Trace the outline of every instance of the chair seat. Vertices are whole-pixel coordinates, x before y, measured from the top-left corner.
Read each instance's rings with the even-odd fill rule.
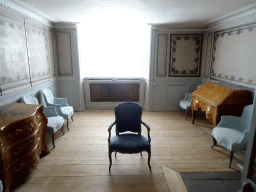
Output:
[[[242,151],[246,150],[246,143],[240,143],[240,142],[243,137],[244,133],[241,131],[234,129],[227,128],[223,127],[215,127],[212,132],[212,136],[223,146],[231,151]]]
[[[60,116],[55,116],[53,117],[48,117],[48,119],[47,128],[48,132],[52,134],[56,132],[63,126],[64,122],[64,118]]]
[[[68,119],[73,115],[74,111],[72,106],[64,106],[66,107],[61,107],[61,109],[62,113],[68,116]]]
[[[111,137],[109,145],[109,148],[114,151],[117,151],[121,153],[138,153],[144,151],[148,151],[146,150],[150,149],[150,144],[147,138],[141,135],[133,134],[121,134],[119,135],[118,135]]]
[[[180,103],[180,107],[184,109],[190,109],[191,107],[191,101],[189,100],[181,100]]]

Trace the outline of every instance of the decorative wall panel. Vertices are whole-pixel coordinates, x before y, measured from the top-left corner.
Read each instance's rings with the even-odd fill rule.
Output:
[[[213,50],[212,55],[211,78],[224,81],[235,83],[255,85],[256,83],[256,69],[255,65],[256,57],[256,24],[252,25],[248,25],[222,31],[215,32],[214,37]]]
[[[167,55],[167,51],[168,35],[166,34],[160,34],[158,35],[157,56],[157,77],[165,77],[166,75]]]
[[[29,70],[27,54],[26,42],[25,33],[25,29],[23,24],[0,16],[0,75],[0,81],[1,91],[2,91],[20,86],[30,83]]]
[[[171,76],[198,77],[200,76],[201,54],[202,39],[202,35],[192,35],[188,34],[190,35],[171,35],[171,44],[170,65],[170,69],[169,76]]]
[[[204,72],[204,76],[205,78],[209,78],[210,69],[211,63],[212,45],[213,37],[213,32],[209,32],[211,33],[208,33],[207,38],[206,55],[205,60]]]
[[[61,76],[71,76],[73,75],[72,60],[72,56],[71,37],[71,33],[67,32],[58,32],[56,33],[57,41],[57,47],[58,53],[57,51],[58,59],[58,74]]]
[[[31,76],[31,80],[33,84],[34,82],[45,79],[49,77],[50,77],[50,66],[49,62],[48,41],[48,35],[46,30],[43,30],[38,28],[30,27],[26,27],[26,33],[28,49],[29,64]]]
[[[184,97],[186,90],[186,86],[184,85],[169,85],[167,89],[167,106],[172,109],[175,109],[180,108],[179,101],[180,101],[185,98]]]

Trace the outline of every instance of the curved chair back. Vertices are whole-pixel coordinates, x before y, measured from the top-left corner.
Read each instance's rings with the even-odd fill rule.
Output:
[[[32,104],[39,105],[38,99],[34,96],[32,95],[25,95],[23,98],[24,103],[28,104]]]
[[[141,125],[142,109],[140,106],[135,103],[130,102],[126,102],[120,104],[115,107],[116,128],[116,134],[118,135],[119,133],[128,131],[135,132],[139,134],[141,134]]]
[[[241,116],[241,122],[240,120],[241,126],[239,127],[243,127],[244,130],[250,129],[251,122],[252,118],[253,108],[253,104],[249,105],[248,105],[244,107],[243,112]]]
[[[45,98],[46,102],[46,103],[50,103],[53,104],[54,102],[54,97],[51,90],[49,89],[43,89],[42,92]]]

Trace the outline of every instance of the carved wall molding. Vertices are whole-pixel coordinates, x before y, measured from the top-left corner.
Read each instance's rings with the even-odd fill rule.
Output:
[[[254,68],[256,47],[255,47],[256,23],[251,25],[247,25],[221,31],[217,31],[214,33],[214,37],[212,50],[211,65],[211,79],[219,80],[224,81],[248,85],[256,85],[256,80]]]
[[[176,76],[195,77],[199,77],[200,75],[201,59],[202,39],[202,35],[199,34],[195,35],[189,34],[187,35],[181,34],[179,35],[171,35],[170,66],[169,76]]]
[[[11,12],[33,20],[48,26],[51,26],[52,28],[53,24],[52,23],[57,21],[42,13],[30,6],[22,2],[17,0],[13,1],[10,1],[0,0],[0,7]]]

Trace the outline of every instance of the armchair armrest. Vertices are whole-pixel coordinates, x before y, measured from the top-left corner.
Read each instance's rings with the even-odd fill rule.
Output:
[[[65,98],[55,98],[54,96],[54,104],[58,104],[62,106],[69,106],[67,102],[67,99]]]
[[[63,114],[61,110],[61,106],[58,104],[54,104],[48,103],[48,106],[52,106],[56,108],[56,110],[57,114],[63,117],[66,115],[64,114]]]
[[[148,139],[150,143],[151,141],[150,132],[150,128],[148,124],[142,121],[140,122],[147,128],[148,132]]]
[[[239,127],[240,123],[240,117],[232,116],[221,116],[221,120],[219,124],[218,123],[217,127],[233,127],[231,128]]]
[[[250,130],[248,129],[244,131],[243,138],[238,142],[241,143],[247,143],[249,138]]]
[[[56,108],[53,106],[47,106],[46,108],[45,106],[43,110],[47,117],[51,117],[58,116],[57,111],[56,113]]]
[[[115,122],[114,122],[110,124],[108,130],[109,133],[108,142],[110,142],[111,135],[111,131],[112,127],[117,123]]]

